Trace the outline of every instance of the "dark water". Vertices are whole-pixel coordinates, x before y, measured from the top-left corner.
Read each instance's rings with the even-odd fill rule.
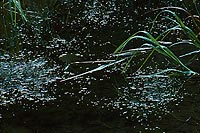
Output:
[[[170,62],[156,53],[143,71],[135,72],[141,64],[139,61],[144,61],[145,54],[140,57],[134,58],[126,74],[121,74],[121,72],[126,65],[125,61],[109,66],[109,63],[117,59],[113,55],[114,50],[126,39],[135,32],[139,30],[147,30],[152,16],[140,16],[146,12],[155,8],[172,5],[177,5],[179,2],[169,1],[152,0],[138,1],[90,1],[86,2],[76,1],[61,1],[53,4],[48,2],[40,3],[41,7],[34,3],[26,3],[25,7],[33,6],[29,9],[35,12],[29,12],[31,21],[32,20],[30,24],[23,24],[18,27],[19,39],[21,50],[17,56],[9,54],[1,53],[1,77],[0,81],[1,89],[1,105],[0,112],[1,132],[8,133],[22,133],[41,132],[54,133],[83,132],[87,133],[98,132],[117,132],[121,133],[125,132],[196,132],[200,131],[199,120],[199,88],[200,84],[198,76],[190,79],[184,78],[155,77],[147,76],[147,74],[157,72],[163,67],[173,67]],[[8,50],[13,48],[9,39],[2,39],[2,44],[7,42],[7,46],[2,45],[2,47]],[[136,42],[131,42],[127,49],[132,48],[136,48],[140,46],[140,41],[136,40]],[[199,63],[195,62],[194,64],[190,64],[195,71],[199,71]],[[43,6],[47,7],[42,10]],[[37,6],[37,11],[34,11]],[[68,55],[63,57],[64,54]]]

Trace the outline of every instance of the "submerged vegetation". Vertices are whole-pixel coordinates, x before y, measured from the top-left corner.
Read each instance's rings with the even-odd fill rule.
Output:
[[[79,0],[75,1],[67,0],[44,0],[40,1],[20,0],[4,0],[0,2],[0,30],[3,32],[0,35],[0,87],[1,108],[0,116],[2,125],[0,131],[5,132],[10,132],[13,130],[31,132],[31,131],[23,129],[25,127],[36,132],[81,132],[85,130],[92,133],[94,130],[124,132],[133,131],[155,130],[159,132],[170,131],[171,129],[162,125],[156,124],[169,115],[184,123],[189,121],[180,120],[173,112],[177,112],[175,108],[185,100],[185,97],[196,97],[199,93],[195,93],[198,89],[199,85],[200,31],[200,4],[198,1],[188,2],[188,0],[178,1],[159,1],[155,0],[152,4],[150,0],[144,2],[144,7],[141,7],[141,1],[105,1],[93,0],[83,1]],[[194,86],[194,90],[188,91],[187,83],[195,82],[192,87]],[[199,116],[193,123],[199,126]],[[38,122],[35,122],[35,115],[38,115]],[[17,124],[20,118],[24,121],[20,124]],[[31,115],[26,118],[23,113]],[[54,123],[56,127],[48,127]],[[69,122],[74,121],[75,127]],[[57,117],[51,118],[52,113]],[[196,126],[195,131],[200,131]],[[93,129],[94,124],[98,126]],[[57,121],[61,126],[56,125]],[[9,121],[13,118],[14,122]],[[23,128],[17,128],[18,125]],[[177,7],[180,3],[181,7]],[[4,111],[8,109],[8,113]],[[110,120],[107,119],[108,115]]]

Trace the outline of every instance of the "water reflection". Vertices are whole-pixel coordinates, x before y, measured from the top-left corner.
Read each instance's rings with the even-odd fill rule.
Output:
[[[142,77],[134,74],[135,69],[131,65],[138,66],[138,60],[144,60],[144,58],[136,59],[136,61],[130,65],[131,68],[130,73],[133,75],[122,75],[121,71],[126,64],[125,62],[121,62],[113,67],[107,67],[103,69],[95,69],[110,62],[116,59],[110,56],[119,44],[137,30],[147,30],[152,23],[152,18],[146,17],[141,23],[142,14],[150,9],[163,5],[172,5],[173,1],[165,1],[155,0],[153,3],[151,0],[145,1],[136,0],[132,1],[124,1],[118,0],[105,1],[95,0],[81,1],[63,0],[62,3],[57,2],[50,6],[44,7],[41,11],[30,9],[30,24],[22,24],[19,28],[19,40],[24,51],[29,51],[28,56],[16,59],[12,58],[8,55],[1,55],[0,72],[1,76],[0,83],[1,100],[0,105],[9,105],[15,103],[17,100],[26,99],[30,102],[23,105],[21,112],[24,116],[24,110],[32,109],[34,114],[32,120],[36,121],[34,125],[48,123],[50,118],[57,127],[69,125],[75,121],[76,129],[78,119],[77,114],[83,115],[86,112],[90,114],[96,111],[102,113],[109,112],[107,116],[111,117],[115,112],[118,116],[113,122],[115,123],[119,115],[127,119],[132,120],[144,125],[146,121],[153,120],[152,117],[158,119],[162,119],[162,114],[166,114],[170,112],[168,106],[171,102],[180,101],[183,97],[180,92],[183,81],[174,78],[162,77]],[[165,30],[171,23],[167,23],[162,27],[156,27],[156,31],[160,31]],[[49,108],[45,108],[43,102],[41,107],[38,101],[47,101],[46,105],[53,104]],[[130,42],[130,48],[136,48],[141,44]],[[5,46],[6,39],[0,39],[1,44]],[[53,119],[52,112],[60,117]],[[36,120],[35,113],[41,120],[40,122]],[[163,61],[165,65],[169,65],[169,61]],[[77,55],[81,55],[81,60],[77,59]],[[48,117],[47,121],[42,120],[44,117]],[[159,32],[152,31],[156,36]],[[17,113],[10,111],[13,116]],[[33,103],[36,103],[36,108],[33,107]],[[31,120],[28,126],[33,125]],[[72,132],[71,127],[67,131]],[[25,119],[22,124],[27,123]],[[78,60],[80,63],[73,63]],[[63,118],[66,121],[63,125]],[[36,55],[33,59],[31,55]],[[0,118],[5,115],[0,114]],[[58,125],[57,121],[62,121]],[[121,126],[123,122],[117,125]],[[33,5],[37,5],[36,1]],[[84,123],[88,123],[83,119]],[[156,129],[160,129],[156,125]],[[154,67],[153,69],[159,69]],[[70,124],[65,123],[70,122]]]
[[[0,104],[3,105],[12,104],[16,102],[17,100],[26,99],[32,101],[37,99],[50,101],[49,100],[54,100],[54,96],[50,96],[45,88],[48,84],[54,81],[57,77],[58,76],[54,73],[58,68],[59,67],[55,67],[51,68],[48,64],[48,61],[44,60],[46,59],[41,57],[40,58],[36,58],[32,60],[27,60],[9,56],[10,55],[1,55],[0,58],[1,62],[0,63],[0,71],[1,77],[0,81],[1,89],[1,100]]]
[[[139,77],[136,76],[128,79],[129,85],[118,88],[118,90],[120,93],[119,97],[116,101],[114,105],[115,107],[119,108],[123,108],[122,110],[126,112],[125,114],[123,111],[122,115],[132,118],[137,117],[145,118],[147,121],[149,116],[154,115],[165,114],[169,113],[168,107],[167,107],[170,102],[175,102],[183,98],[179,90],[183,88],[182,87],[183,81],[182,81],[178,79],[173,79],[168,77],[162,78],[164,77],[143,77],[139,76]]]

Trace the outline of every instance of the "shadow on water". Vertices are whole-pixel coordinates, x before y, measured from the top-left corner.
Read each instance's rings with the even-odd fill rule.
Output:
[[[85,2],[57,1],[50,6],[36,12],[28,12],[32,20],[32,24],[22,24],[19,31],[21,37],[21,41],[19,55],[15,55],[2,51],[0,69],[1,75],[0,82],[1,88],[0,114],[1,132],[6,133],[18,132],[16,133],[47,132],[52,133],[83,132],[87,133],[92,132],[166,132],[185,132],[200,131],[199,127],[199,85],[200,87],[199,77],[193,77],[189,79],[183,78],[170,78],[166,76],[149,76],[146,74],[158,72],[162,66],[171,67],[170,61],[165,59],[158,55],[155,55],[144,70],[135,72],[141,64],[139,61],[143,61],[145,57],[136,58],[131,63],[126,74],[120,73],[126,65],[126,58],[116,64],[113,52],[119,44],[137,30],[148,28],[143,25],[140,14],[142,14],[150,9],[168,5],[173,3],[156,0],[152,2],[149,0],[144,1],[144,8],[139,1],[132,2],[112,1],[101,1],[96,0]],[[196,64],[189,64],[198,70],[198,63]],[[129,46],[136,49],[140,43]],[[39,20],[41,21],[35,27],[31,26]],[[7,51],[14,46],[5,47],[1,44]],[[29,7],[24,0],[25,6]],[[1,43],[9,42],[9,38],[8,40]],[[38,15],[37,19],[34,15]]]

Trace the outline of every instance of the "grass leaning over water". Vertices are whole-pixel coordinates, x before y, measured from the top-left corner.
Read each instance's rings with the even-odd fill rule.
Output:
[[[141,45],[141,48],[145,48],[149,50],[147,51],[148,53],[150,48],[152,50],[151,51],[142,64],[138,69],[139,70],[144,67],[144,66],[151,57],[152,55],[155,51],[174,61],[176,63],[184,68],[184,70],[183,71],[175,69],[166,69],[160,72],[159,74],[169,72],[169,71],[173,72],[177,72],[180,74],[198,74],[198,73],[192,70],[181,61],[179,57],[187,56],[196,53],[198,54],[200,51],[199,52],[200,46],[200,40],[198,39],[198,35],[200,32],[198,24],[199,24],[199,17],[195,16],[195,18],[183,9],[178,7],[169,7],[172,8],[182,10],[186,12],[186,13],[190,15],[187,17],[191,17],[194,23],[198,30],[198,33],[195,33],[190,26],[185,25],[184,21],[182,21],[180,17],[174,12],[168,9],[164,8],[160,9],[161,11],[157,15],[153,21],[152,27],[150,28],[150,32],[144,31],[139,31],[134,34],[131,36],[126,40],[116,49],[114,53],[116,54],[124,52],[124,48],[127,46],[130,41],[137,39],[141,39],[148,43],[146,43]],[[151,32],[154,27],[156,20],[157,22],[158,17],[165,13],[169,14],[167,15],[169,16],[164,16],[164,18],[173,22],[175,26],[172,27],[167,29],[156,37],[154,37],[151,33]],[[195,46],[197,50],[190,52],[178,57],[178,56],[174,54],[170,48],[170,47],[175,45],[182,44],[182,43],[186,43],[186,44]],[[181,32],[179,34],[183,33],[186,40],[182,39],[181,41],[173,43],[170,40],[171,44],[170,46],[165,45],[159,42],[166,42],[163,40],[170,36],[169,33],[173,32],[177,32],[177,31]],[[133,50],[130,58],[126,66],[128,66],[130,62],[135,55],[137,51]],[[127,71],[127,67],[125,67],[123,72]],[[129,53],[130,55],[130,50]]]

